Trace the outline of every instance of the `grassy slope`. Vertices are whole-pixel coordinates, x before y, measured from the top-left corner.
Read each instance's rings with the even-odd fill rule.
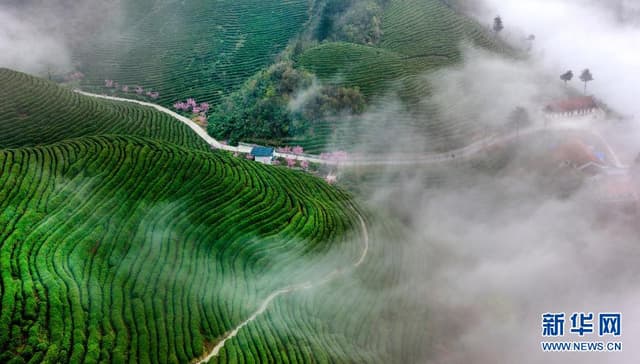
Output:
[[[456,142],[456,138],[467,138],[478,131],[471,118],[453,123],[440,120],[437,109],[432,105],[421,103],[430,93],[429,83],[421,76],[461,61],[461,45],[465,43],[500,52],[505,51],[502,44],[485,29],[474,21],[454,11],[440,0],[391,0],[385,11],[382,24],[384,35],[379,45],[369,46],[346,43],[323,43],[306,51],[298,57],[297,64],[315,73],[324,81],[358,87],[372,100],[395,93],[420,116],[417,120],[409,115],[396,114],[392,120],[377,120],[364,124],[357,118],[318,123],[312,136],[287,140],[287,144],[300,144],[310,151],[341,148],[348,149],[352,146],[373,141],[382,133],[401,135],[409,144],[413,135],[427,136],[433,145],[425,148],[436,150]],[[380,104],[385,107],[386,99],[381,99]]]
[[[390,82],[407,78],[412,78],[421,73],[456,63],[461,60],[461,43],[465,42],[494,50],[500,50],[500,44],[478,24],[448,7],[441,0],[392,0],[387,6],[382,23],[384,34],[381,44],[374,46],[368,46],[346,43],[324,43],[308,50],[299,57],[298,64],[309,69],[322,78],[330,80],[337,76],[339,81],[350,86],[358,86],[369,96],[384,93]],[[409,84],[403,91],[407,97],[424,95],[427,90],[415,84]]]
[[[273,289],[315,278],[337,266],[347,266],[361,251],[359,232],[350,197],[315,178],[283,168],[272,168],[209,151],[181,124],[144,107],[93,100],[23,74],[2,70],[1,138],[0,161],[0,325],[0,361],[65,362],[94,361],[185,362],[201,354],[203,349],[248,316]],[[335,357],[331,342],[306,324],[311,357]],[[278,349],[268,345],[274,340],[286,340],[288,332],[256,335],[251,344],[265,355],[278,355]],[[300,307],[294,305],[292,314],[278,319],[280,323],[306,322]],[[293,351],[295,341],[285,346]]]
[[[78,51],[76,56],[87,76],[86,85],[101,86],[105,78],[117,80],[122,84],[137,85],[158,90],[161,94],[159,103],[170,106],[176,100],[194,97],[201,101],[217,102],[223,96],[235,89],[256,72],[271,63],[286,46],[291,38],[300,31],[307,20],[310,5],[308,0],[267,1],[257,0],[239,0],[162,2],[143,0],[123,4],[124,26],[117,39],[96,39],[93,47]]]
[[[58,142],[70,138],[92,135],[111,134],[133,135],[153,138],[200,150],[208,149],[207,144],[199,138],[184,124],[151,108],[141,107],[135,104],[107,101],[80,95],[48,81],[10,70],[0,68],[0,148],[28,146]]]
[[[119,80],[121,84],[139,85],[161,91],[160,103],[168,107],[176,100],[192,97],[215,104],[235,90],[259,70],[269,65],[295,35],[302,31],[307,20],[311,3],[307,1],[268,2],[253,0],[234,1],[166,3],[145,0],[138,2],[127,2],[124,9],[123,29],[116,38],[96,39],[93,47],[78,51],[76,57],[87,77],[83,85],[88,90],[101,91],[104,78]],[[501,50],[502,45],[479,24],[456,12],[440,0],[391,0],[385,10],[382,24],[384,35],[379,46],[368,46],[346,43],[324,43],[308,50],[297,58],[297,65],[313,71],[324,81],[359,87],[369,98],[383,96],[390,90],[396,90],[404,101],[415,102],[429,94],[429,85],[419,75],[460,61],[460,44],[465,41],[488,49]],[[438,119],[437,110],[427,105],[421,113],[429,123],[406,116],[397,117],[397,122],[362,125],[358,119],[340,120],[338,124],[320,120],[309,135],[281,140],[286,144],[304,146],[307,151],[315,153],[336,149],[349,149],[352,145],[372,140],[383,131],[406,135],[428,135],[437,141],[429,149],[440,149],[456,138],[466,138],[478,131],[465,125],[453,125]]]
[[[407,289],[400,274],[406,238],[393,219],[370,215],[369,233],[370,241],[369,253],[363,264],[355,271],[311,291],[282,297],[274,302],[269,310],[240,332],[237,337],[227,342],[213,363],[242,362],[284,362],[288,360],[293,363],[333,362],[338,363],[405,363],[420,362],[423,357],[414,357],[417,352],[430,348],[430,331],[425,327],[426,307],[408,307],[402,290]]]

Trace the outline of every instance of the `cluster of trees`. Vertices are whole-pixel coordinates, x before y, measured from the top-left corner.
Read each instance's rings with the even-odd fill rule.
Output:
[[[209,103],[203,102],[198,104],[194,98],[188,98],[185,102],[181,101],[176,102],[173,106],[178,111],[182,111],[191,114],[192,120],[202,127],[208,126],[207,113],[210,109]]]
[[[360,44],[374,45],[379,43],[383,35],[382,26],[382,20],[384,7],[388,2],[388,0],[330,0],[325,3],[320,15],[320,19],[316,33],[316,38],[320,41],[328,40],[331,41],[342,41]]]
[[[344,112],[359,113],[364,110],[365,99],[358,89],[354,89],[330,86],[316,87],[313,75],[306,71],[294,68],[290,62],[280,62],[261,72],[250,80],[238,91],[228,97],[215,108],[210,116],[208,132],[217,139],[227,139],[231,145],[236,145],[239,141],[255,139],[270,140],[302,135],[310,128],[316,119]],[[293,102],[303,91],[307,91],[300,105],[292,107]]]
[[[198,104],[194,98],[189,98],[184,102],[177,102],[173,105],[176,110],[189,111],[195,114],[206,113],[209,111],[210,107],[209,103],[204,102]]]
[[[588,81],[589,82],[590,82],[594,80],[593,76],[590,70],[588,69],[584,69],[579,77],[582,82],[584,82],[584,92],[586,95]],[[561,80],[564,81],[565,85],[573,79],[574,75],[573,71],[571,70],[566,71],[568,72],[563,73],[560,77]]]
[[[306,119],[312,120],[331,115],[336,113],[345,112],[353,114],[359,114],[363,112],[366,104],[366,100],[358,87],[351,88],[347,87],[324,87],[321,91],[310,96],[301,112]]]

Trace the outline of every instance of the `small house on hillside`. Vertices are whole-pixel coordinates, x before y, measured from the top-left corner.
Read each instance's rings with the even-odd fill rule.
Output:
[[[574,118],[584,116],[604,117],[604,111],[600,108],[595,99],[591,96],[586,96],[584,97],[578,97],[554,102],[546,106],[544,110],[547,115],[553,117],[559,117]]]
[[[265,164],[269,165],[273,163],[274,157],[274,148],[268,147],[255,146],[251,150],[250,155],[253,157],[255,161]]]

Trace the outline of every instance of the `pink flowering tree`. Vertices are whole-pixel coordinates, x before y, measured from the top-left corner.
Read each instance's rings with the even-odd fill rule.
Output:
[[[123,85],[125,86],[122,86],[121,90],[124,92],[129,92],[129,87],[127,85]]]
[[[306,160],[301,160],[300,163],[300,167],[306,170],[307,170],[309,166],[309,162]]]
[[[112,80],[107,80],[103,81],[105,82],[105,87],[108,88],[113,88],[114,86],[114,81]]]
[[[174,102],[174,107],[177,111],[178,110],[188,111],[189,109],[188,105],[184,102],[177,102],[175,104]]]
[[[206,127],[207,123],[207,115],[206,115],[210,108],[210,105],[207,103],[202,103],[198,104],[194,98],[189,98],[183,102],[181,101],[175,102],[173,106],[176,110],[191,114],[191,119],[203,127]]]
[[[296,146],[291,149],[292,153],[296,155],[301,155],[305,152],[304,151],[303,147],[299,146]]]
[[[290,158],[286,158],[287,167],[292,168],[296,166],[297,162],[295,159]]]

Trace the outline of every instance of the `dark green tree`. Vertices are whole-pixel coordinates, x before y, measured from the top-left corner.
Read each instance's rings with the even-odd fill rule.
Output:
[[[500,16],[497,16],[494,20],[493,29],[496,33],[497,34],[503,30],[504,28],[503,22]]]
[[[561,75],[560,77],[562,81],[564,81],[566,87],[567,82],[568,82],[572,80],[574,75],[572,71],[570,70],[568,70],[568,71]]]
[[[584,89],[584,93],[586,96],[587,86],[588,82],[595,80],[594,79],[589,69],[584,69],[580,77],[580,80],[585,84]]]

